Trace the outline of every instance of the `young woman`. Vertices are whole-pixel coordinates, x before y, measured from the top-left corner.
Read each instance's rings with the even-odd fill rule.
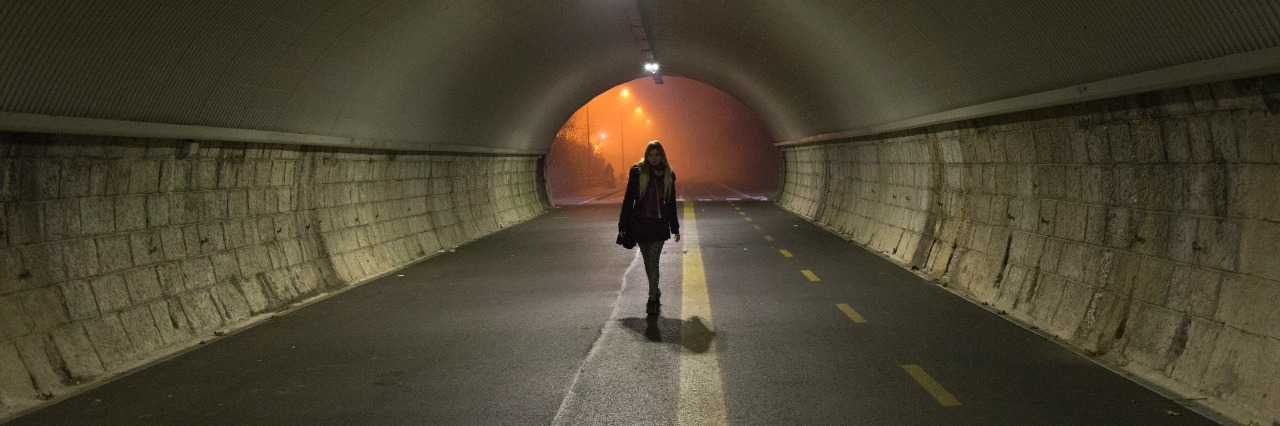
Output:
[[[631,168],[619,219],[619,237],[626,236],[637,242],[642,255],[649,284],[649,297],[646,309],[647,315],[660,315],[659,259],[664,242],[674,234],[675,241],[680,242],[679,225],[676,208],[675,177],[661,144],[657,141],[651,141],[646,148],[644,158]]]

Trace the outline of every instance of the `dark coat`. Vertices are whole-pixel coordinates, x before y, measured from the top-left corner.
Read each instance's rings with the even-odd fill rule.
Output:
[[[672,175],[673,188],[670,195],[659,196],[661,219],[654,221],[645,219],[639,208],[639,180],[640,168],[638,164],[630,169],[628,181],[619,218],[619,231],[626,233],[628,237],[635,241],[664,241],[670,238],[670,234],[679,234],[679,224],[676,206],[676,197],[674,183],[676,176]],[[662,188],[660,180],[658,187]]]

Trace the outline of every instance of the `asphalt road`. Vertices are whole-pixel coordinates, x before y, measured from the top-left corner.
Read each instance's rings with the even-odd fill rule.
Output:
[[[562,424],[1116,424],[1214,424],[1194,412],[1105,369],[1055,343],[968,302],[773,205],[762,201],[704,201],[716,191],[689,189],[683,243],[667,242],[662,259],[663,316],[645,317],[646,283],[636,252],[613,245],[617,205],[566,207],[242,331],[15,420],[13,424]]]

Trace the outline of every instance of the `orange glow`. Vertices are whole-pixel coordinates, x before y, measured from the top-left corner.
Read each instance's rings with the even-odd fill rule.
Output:
[[[574,204],[590,200],[594,202],[619,202],[629,169],[643,158],[646,144],[654,140],[661,141],[667,153],[669,162],[678,173],[680,196],[694,199],[776,195],[782,160],[764,124],[754,112],[728,94],[704,83],[677,77],[668,77],[665,84],[657,85],[644,78],[616,86],[594,98],[574,114],[558,132],[547,159],[547,185],[555,204]]]

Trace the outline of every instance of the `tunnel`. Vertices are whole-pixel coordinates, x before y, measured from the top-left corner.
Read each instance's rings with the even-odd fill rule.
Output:
[[[1280,424],[1280,4],[1272,0],[1126,2],[577,0],[552,1],[420,0],[97,1],[0,1],[0,421],[24,424]],[[629,150],[617,163],[614,198],[558,200],[548,179],[558,179],[553,142],[581,108],[625,85],[665,92],[694,81],[738,104],[763,131],[770,165],[735,168],[776,170],[774,186],[747,195],[694,179],[694,161],[715,162],[719,152],[680,151],[661,175]],[[636,194],[634,205],[671,207],[672,239],[627,250],[619,226],[631,165],[655,189],[674,176],[673,203]],[[660,314],[647,304],[661,288]]]

